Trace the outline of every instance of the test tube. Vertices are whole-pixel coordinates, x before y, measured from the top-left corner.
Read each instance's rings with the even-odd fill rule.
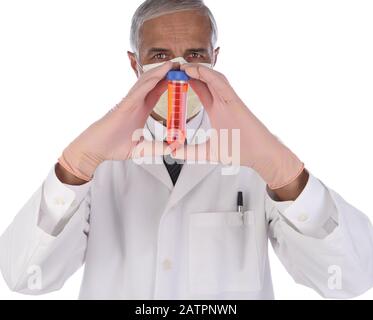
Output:
[[[167,141],[169,145],[176,142],[181,145],[185,144],[186,134],[187,94],[189,86],[188,82],[189,78],[187,74],[183,71],[171,71],[167,73],[168,87],[168,107],[167,130]]]

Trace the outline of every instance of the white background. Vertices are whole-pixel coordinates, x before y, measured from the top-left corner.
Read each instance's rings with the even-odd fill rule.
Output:
[[[349,202],[373,219],[372,189],[373,173],[372,130],[373,86],[373,2],[358,0],[304,0],[282,1],[206,0],[216,17],[220,30],[219,44],[221,52],[216,69],[224,73],[249,108],[306,163],[307,168],[327,185],[338,192]],[[129,29],[131,16],[141,1],[94,1],[0,0],[0,200],[0,234],[4,231],[15,215],[40,185],[64,148],[81,132],[115,105],[127,92],[136,79],[125,52],[129,49]],[[276,299],[319,299],[318,293],[294,283],[271,250],[272,271]],[[77,299],[82,272],[81,268],[60,291],[40,297],[29,297],[10,292],[0,276],[0,299]],[[373,289],[359,298],[373,299]]]

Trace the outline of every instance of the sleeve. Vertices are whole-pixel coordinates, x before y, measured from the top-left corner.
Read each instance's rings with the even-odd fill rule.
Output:
[[[17,292],[28,294],[41,294],[60,289],[68,278],[84,263],[87,237],[89,230],[90,196],[89,185],[74,189],[60,182],[55,175],[53,166],[46,179],[20,210],[12,222],[0,238],[0,268],[3,276],[10,289]]]
[[[269,224],[269,236],[275,252],[287,270],[296,282],[312,288],[325,298],[350,298],[362,294],[373,286],[373,229],[368,217],[347,202],[336,192],[326,186],[310,173],[306,187],[295,201],[278,202],[273,200],[268,189],[265,199],[266,216]]]
[[[61,182],[56,175],[55,168],[56,164],[50,171],[42,187],[42,198],[38,221],[38,226],[51,235],[56,235],[60,233],[80,204],[87,194],[92,183],[91,181],[79,186],[68,185]]]

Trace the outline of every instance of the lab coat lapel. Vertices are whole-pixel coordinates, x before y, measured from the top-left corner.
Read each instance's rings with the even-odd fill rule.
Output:
[[[184,164],[177,181],[176,185],[174,187],[171,179],[169,174],[163,162],[162,157],[157,157],[155,163],[146,163],[145,161],[139,164],[138,165],[148,172],[157,179],[165,185],[172,193],[169,202],[168,206],[172,206],[190,191],[210,173],[218,164],[213,163],[199,164]]]
[[[177,181],[174,187],[169,200],[166,207],[166,211],[182,199],[186,195],[196,186],[211,172],[217,167],[217,164],[205,163],[207,164],[188,164],[184,164]]]
[[[210,172],[216,168],[218,164],[214,163],[197,164],[187,163],[184,164],[177,181],[176,185],[174,186],[167,170],[163,162],[163,157],[155,157],[156,161],[148,161],[150,162],[143,161],[138,165],[147,171],[161,182],[172,191],[165,210],[167,210],[179,201],[207,176]],[[204,110],[204,114],[200,129],[207,130],[210,128],[210,123],[206,112]],[[152,134],[146,126],[144,128],[144,137],[148,140],[152,140]],[[204,141],[198,141],[201,143]]]
[[[133,160],[134,162],[153,176],[161,182],[170,190],[172,190],[174,186],[167,170],[163,162],[163,156],[158,156],[151,159],[146,159],[144,158]],[[151,132],[146,125],[143,129],[143,135],[145,140],[152,141],[154,140]]]
[[[177,181],[174,187],[168,203],[166,207],[166,211],[182,199],[186,195],[195,187],[206,178],[206,176],[214,170],[218,165],[217,163],[185,163],[181,171]],[[200,127],[201,130],[207,130],[211,128],[210,122],[206,111],[203,111],[204,113],[202,121]],[[205,140],[200,139],[198,143],[203,143]]]
[[[161,157],[154,157],[155,161],[150,161],[153,163],[146,163],[145,161],[139,164],[140,167],[147,171],[161,182],[171,191],[174,187],[171,178],[163,162],[163,157],[159,156]]]

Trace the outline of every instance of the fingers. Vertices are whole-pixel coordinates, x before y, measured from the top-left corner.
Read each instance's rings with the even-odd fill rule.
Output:
[[[213,103],[213,97],[211,92],[207,85],[203,82],[199,80],[194,79],[188,80],[191,87],[195,92],[199,98],[205,108],[210,109]]]
[[[161,65],[144,73],[143,73],[136,83],[130,91],[127,98],[134,100],[140,99],[144,99],[150,91],[154,89],[159,82],[164,79],[167,74],[173,67],[173,62],[168,61]]]
[[[228,102],[236,99],[236,95],[233,89],[224,75],[220,73],[205,66],[198,64],[183,64],[180,69],[186,72],[191,78],[204,82],[208,87],[212,95],[216,97],[220,97],[224,102]]]
[[[183,160],[188,164],[201,164],[212,163],[233,166],[240,166],[240,159],[238,153],[237,157],[233,156],[228,157],[224,152],[219,152],[219,147],[216,146],[216,142],[209,140],[205,143],[192,145],[182,145],[175,143],[168,145],[167,143],[160,141],[145,141],[143,137],[142,137],[139,143],[136,144],[129,158],[138,161],[142,158],[146,158],[146,160],[154,161],[155,157],[172,154],[172,159]],[[140,163],[142,163],[142,159]]]
[[[155,79],[156,83],[160,80],[164,78],[168,72],[169,71],[174,67],[175,63],[171,61],[166,61],[161,65],[148,71],[143,73],[140,78],[140,80],[145,81],[146,83],[146,81]]]
[[[215,70],[209,68],[205,66],[198,64],[188,63],[183,65],[182,65],[180,69],[186,72],[190,77],[204,82],[208,85],[212,85],[216,89],[225,89],[229,84],[227,80],[224,75]]]
[[[135,159],[146,157],[150,157],[153,158],[158,156],[167,155],[171,154],[173,150],[171,146],[170,147],[167,143],[160,141],[152,141],[144,140],[144,138],[142,138],[136,145],[132,150],[130,158]]]
[[[185,160],[189,163],[195,163],[199,164],[208,162],[213,163],[219,163],[223,165],[239,166],[241,162],[240,143],[239,132],[232,132],[230,138],[228,137],[229,133],[225,130],[219,133],[214,130],[209,132],[209,138],[205,143],[197,144],[189,144],[187,145],[172,151],[172,156],[176,159],[180,159]]]
[[[167,80],[164,79],[159,82],[156,85],[147,95],[145,98],[145,103],[146,107],[152,110],[156,104],[159,100],[162,95],[168,88],[167,84]]]
[[[177,149],[174,149],[171,154],[172,154],[173,158],[187,161],[189,163],[204,163],[208,161],[215,161],[213,154],[211,151],[209,140],[208,142],[201,144],[189,145],[189,144]]]

